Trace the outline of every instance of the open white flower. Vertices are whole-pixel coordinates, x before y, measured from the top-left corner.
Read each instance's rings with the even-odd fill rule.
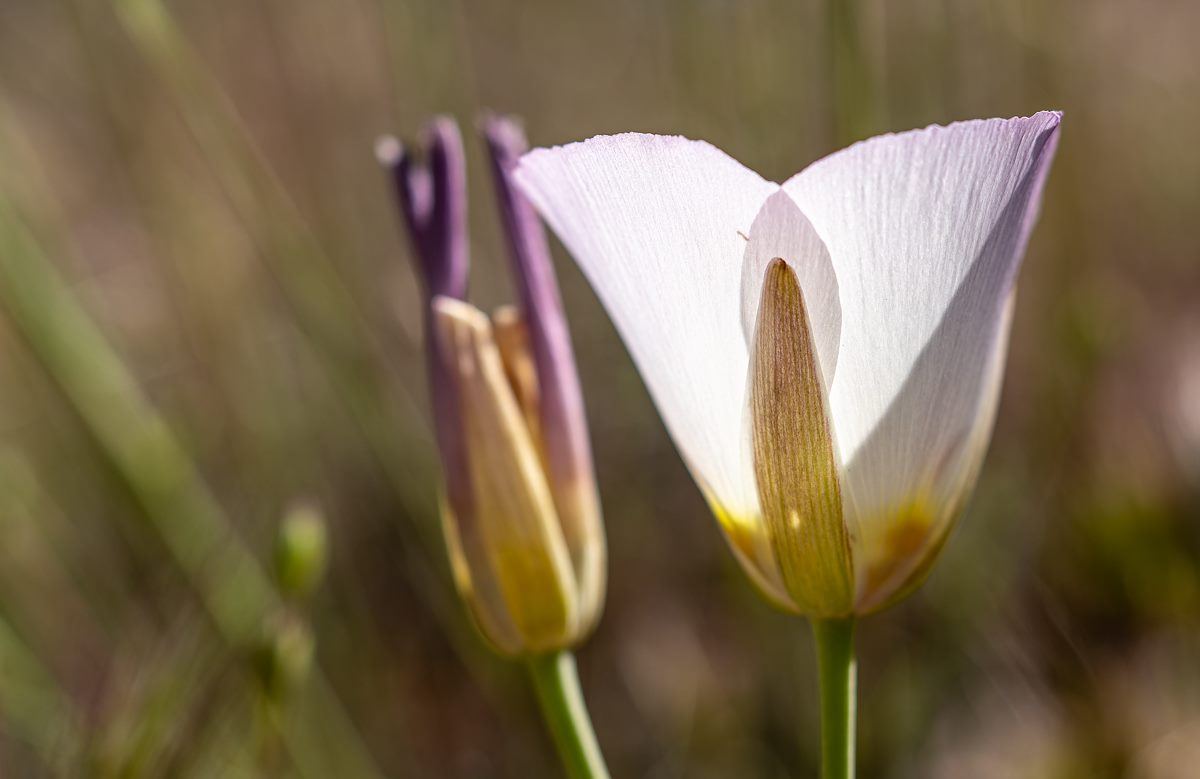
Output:
[[[1045,111],[1029,118],[979,120],[872,138],[820,160],[781,185],[766,181],[708,143],[679,138],[626,133],[528,153],[515,172],[519,184],[581,265],[622,335],[679,450],[712,506],[744,568],[772,599],[796,611],[824,618],[880,609],[919,584],[940,549],[980,467],[993,422],[1005,355],[1015,277],[1036,215],[1062,115]]]

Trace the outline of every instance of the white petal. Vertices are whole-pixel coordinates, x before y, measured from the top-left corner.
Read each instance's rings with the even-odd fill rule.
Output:
[[[978,477],[990,439],[998,404],[1007,352],[1007,339],[1015,295],[1013,289],[1002,307],[1001,318],[989,347],[980,384],[980,392],[969,429],[950,443],[926,484],[904,504],[858,524],[858,613],[868,613],[889,604],[920,584],[947,538]],[[887,460],[888,447],[866,445],[861,448],[852,468],[861,483],[866,474],[893,471]],[[902,423],[903,415],[889,415],[873,435],[885,440],[897,433],[888,426]]]
[[[827,393],[835,371],[841,327],[841,312],[837,280],[828,250],[809,221],[786,193],[780,190],[769,197],[752,224],[744,256],[741,287],[743,332],[748,345],[753,342],[759,304],[762,297],[765,270],[773,259],[782,258],[795,273],[801,289],[824,386]]]
[[[837,374],[831,388],[831,408],[853,507],[863,523],[886,518],[888,509],[941,481],[976,421],[1004,308],[1036,213],[1060,118],[1056,112],[1021,119],[973,121],[870,139],[818,162],[783,185],[829,248],[840,288],[843,322]]]
[[[604,304],[631,353],[676,444],[701,486],[733,513],[757,510],[755,483],[743,429],[748,352],[741,330],[741,273],[746,234],[765,199],[779,188],[708,144],[675,137],[623,134],[532,152],[523,158],[515,174],[518,182],[576,259]]]

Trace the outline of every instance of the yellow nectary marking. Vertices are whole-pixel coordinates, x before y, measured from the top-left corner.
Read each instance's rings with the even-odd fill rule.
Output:
[[[842,616],[852,612],[855,587],[851,546],[844,518],[836,455],[815,347],[801,289],[794,271],[778,258],[769,265],[765,274],[751,357],[750,394],[754,463],[759,495],[769,537],[788,594],[801,612],[823,617]]]
[[[796,609],[784,587],[767,535],[762,516],[758,513],[740,514],[729,511],[706,492],[708,502],[723,531],[736,558],[753,583],[767,599],[781,608],[792,611]]]
[[[918,559],[927,551],[936,519],[930,508],[930,502],[925,499],[915,499],[890,513],[885,522],[887,529],[876,541],[867,543],[864,553],[865,579],[859,606],[860,610],[874,610],[888,601],[920,563]]]
[[[966,494],[962,489],[949,503],[941,502],[927,491],[888,513],[885,523],[890,529],[876,542],[866,544],[865,558],[868,566],[856,610],[860,614],[872,613],[886,608],[915,591],[926,579],[950,535]]]

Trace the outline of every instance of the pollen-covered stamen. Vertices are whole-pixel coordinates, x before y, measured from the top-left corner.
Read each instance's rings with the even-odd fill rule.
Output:
[[[750,362],[750,401],[754,466],[761,508],[784,584],[798,611],[821,617],[845,616],[853,610],[855,589],[851,542],[844,519],[836,449],[816,351],[803,296],[796,274],[781,258],[766,267]]]

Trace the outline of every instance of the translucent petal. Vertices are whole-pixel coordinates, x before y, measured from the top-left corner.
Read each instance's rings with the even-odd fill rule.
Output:
[[[674,441],[701,487],[732,515],[747,516],[757,514],[757,496],[743,432],[747,349],[741,326],[741,282],[745,237],[766,198],[779,189],[710,145],[677,137],[626,134],[534,151],[523,157],[515,175],[519,184],[576,259],[606,307],[640,371]]]
[[[876,521],[861,522],[857,548],[859,567],[857,613],[867,613],[884,608],[915,590],[929,574],[937,557],[952,531],[954,522],[974,487],[986,453],[998,406],[1007,349],[1009,327],[1015,295],[1010,292],[994,342],[990,346],[983,387],[971,428],[955,449],[951,451],[935,480],[903,505],[896,506]]]
[[[831,385],[830,404],[846,473],[844,483],[849,507],[866,534],[871,525],[902,513],[910,501],[927,495],[940,508],[945,474],[956,471],[988,388],[993,345],[1005,321],[1003,313],[1038,206],[1048,164],[1053,154],[1060,114],[1041,113],[1029,118],[972,121],[870,139],[823,159],[783,185],[829,249],[840,289],[842,325],[837,374]]]
[[[747,344],[752,343],[767,266],[776,258],[783,259],[797,277],[821,370],[823,387],[827,392],[835,372],[841,326],[841,313],[838,284],[829,252],[809,221],[785,192],[779,191],[768,198],[752,224],[743,260],[742,281],[742,325]]]

